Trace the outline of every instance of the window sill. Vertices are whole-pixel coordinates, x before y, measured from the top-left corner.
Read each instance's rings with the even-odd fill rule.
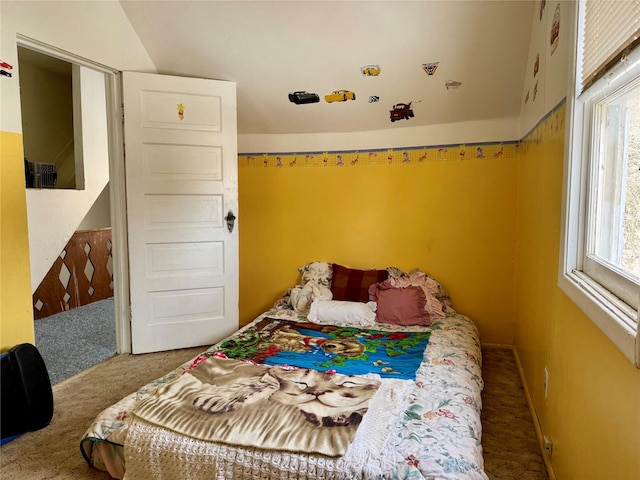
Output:
[[[559,287],[614,344],[624,354],[626,358],[638,368],[640,368],[640,356],[637,327],[638,323],[637,313],[610,294],[598,284],[580,272],[565,272],[559,276]]]

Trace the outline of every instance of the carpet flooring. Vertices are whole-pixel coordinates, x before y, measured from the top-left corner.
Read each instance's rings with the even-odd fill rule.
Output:
[[[53,387],[55,411],[51,424],[42,430],[28,433],[0,448],[0,479],[39,480],[108,480],[110,475],[88,467],[80,453],[79,444],[82,435],[99,412],[146,383],[162,375],[202,351],[203,346],[189,349],[140,355],[117,355],[88,370],[61,382]],[[485,453],[485,469],[490,480],[548,480],[536,439],[534,429],[511,349],[485,349],[483,353],[483,375],[485,382],[483,397],[483,446]]]
[[[482,396],[483,406],[481,416],[483,428],[482,444],[485,463],[485,469],[491,480],[548,480],[547,472],[540,451],[532,419],[512,351],[508,349],[494,348],[483,348],[483,377],[485,384]]]
[[[35,344],[44,360],[52,385],[53,385],[109,358],[116,354],[115,314],[113,298],[108,298],[64,312],[34,321],[35,337]]]

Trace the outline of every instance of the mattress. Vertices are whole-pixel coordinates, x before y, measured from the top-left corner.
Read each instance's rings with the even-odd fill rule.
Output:
[[[481,440],[482,427],[480,418],[482,389],[480,340],[476,326],[468,317],[456,313],[445,318],[434,319],[429,326],[405,326],[373,323],[359,338],[384,339],[380,344],[389,345],[389,339],[404,339],[410,333],[417,333],[416,338],[428,338],[419,360],[408,376],[384,375],[380,369],[368,374],[355,374],[376,380],[381,385],[346,451],[341,455],[329,455],[297,449],[275,449],[202,438],[142,419],[133,412],[164,388],[174,384],[204,361],[217,357],[227,358],[232,352],[228,345],[240,346],[267,322],[304,325],[309,319],[291,310],[275,308],[260,316],[227,339],[209,348],[200,355],[107,408],[97,417],[81,439],[81,452],[90,466],[108,472],[115,479],[195,479],[208,478],[231,479],[329,479],[356,478],[485,480]],[[300,365],[299,368],[315,368],[340,375],[352,374],[336,371],[335,364]],[[261,362],[246,356],[240,360],[257,365],[278,364],[278,357],[258,358]],[[386,362],[369,358],[379,366]],[[358,332],[353,325],[342,325]],[[286,363],[297,362],[288,358]]]

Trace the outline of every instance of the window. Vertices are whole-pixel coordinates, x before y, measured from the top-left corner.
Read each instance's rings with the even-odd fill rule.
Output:
[[[638,331],[638,312],[640,300],[640,48],[637,44],[640,27],[640,1],[604,2],[600,0],[580,2],[578,29],[582,36],[578,41],[577,66],[583,70],[575,72],[576,90],[569,102],[569,112],[572,137],[568,149],[569,159],[565,191],[565,224],[559,285],[636,366],[640,366],[640,346]],[[619,24],[619,14],[612,5],[624,10],[629,25],[623,28]],[[614,32],[618,35],[615,42],[610,42]],[[606,17],[617,19],[609,22]]]
[[[630,80],[615,92],[611,92],[611,84],[591,96],[585,103],[585,116],[591,120],[591,132],[589,136],[589,176],[586,256],[584,260],[584,272],[608,287],[610,291],[629,305],[637,308],[638,284],[640,277],[640,74],[629,71],[621,75],[621,81]]]

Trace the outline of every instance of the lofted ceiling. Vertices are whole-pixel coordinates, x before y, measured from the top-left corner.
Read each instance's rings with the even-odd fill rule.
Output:
[[[508,1],[460,0],[438,1],[146,1],[120,0],[121,5],[156,67],[159,73],[234,81],[237,85],[238,111],[238,133],[243,134],[275,134],[366,131],[519,116],[535,1]],[[415,115],[408,120],[391,122],[389,112],[396,103],[410,103]],[[293,104],[287,95],[295,90],[319,94],[319,103]],[[327,103],[324,96],[340,89],[355,92],[356,99]],[[380,75],[364,76],[361,67],[378,64]],[[429,76],[422,64],[437,63],[437,69]],[[445,87],[446,81],[461,82],[458,87]]]

